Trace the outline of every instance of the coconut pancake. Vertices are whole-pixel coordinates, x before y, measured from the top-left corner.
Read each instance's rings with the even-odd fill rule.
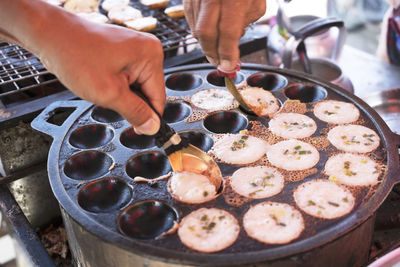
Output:
[[[188,247],[194,250],[206,253],[216,252],[224,249],[232,245],[236,240],[240,231],[240,227],[235,217],[226,211],[214,208],[206,209],[208,208],[201,208],[184,217],[181,222],[178,231],[178,235],[182,243]]]
[[[340,183],[352,186],[365,186],[377,184],[380,173],[378,164],[375,161],[368,157],[363,155],[347,153],[342,154],[338,154],[333,156],[328,159],[325,165],[325,172],[329,177],[330,181],[336,181]]]
[[[84,18],[90,21],[98,23],[107,23],[108,21],[108,17],[98,12],[92,12],[90,13],[78,13],[79,16]]]
[[[171,194],[180,201],[187,203],[202,203],[212,199],[216,194],[216,190],[215,186],[211,183],[207,177],[203,175],[191,172],[183,171],[185,172],[175,172],[170,179],[169,184],[169,189]]]
[[[287,139],[294,138],[303,138],[311,136],[316,130],[317,126],[314,120],[307,116],[302,114],[294,113],[279,113],[274,116],[269,122],[269,128],[274,134]]]
[[[128,6],[129,4],[129,0],[104,0],[101,5],[101,6],[104,10],[108,12],[113,8],[117,6]]]
[[[126,22],[138,19],[143,17],[142,16],[141,11],[130,6],[125,6],[117,5],[119,6],[114,6],[108,13],[108,17],[114,22],[119,24],[123,24]]]
[[[169,0],[140,0],[141,4],[142,4],[150,8],[161,8],[165,6],[169,3]]]
[[[341,217],[349,213],[353,208],[355,202],[355,198],[349,190],[345,188],[327,180],[312,180],[298,186],[294,192],[294,199],[298,207],[309,215],[320,218],[329,219],[333,219]]]
[[[262,202],[250,208],[245,214],[243,218],[243,225],[247,233],[250,237],[259,241],[260,242],[268,244],[286,244],[299,237],[304,229],[304,222],[301,214],[298,210],[287,204],[274,202]]]
[[[52,5],[59,6],[63,5],[65,2],[65,0],[45,0],[46,2]]]
[[[281,192],[284,186],[284,179],[282,175],[279,171],[274,168],[265,166],[258,166],[254,167],[244,167],[236,170],[230,178],[230,184],[233,190],[239,194],[246,197],[257,199],[265,198],[273,196]]]
[[[340,124],[351,123],[357,121],[359,117],[360,113],[358,109],[354,104],[341,101],[331,100],[326,100],[316,104],[314,108],[314,115],[321,120],[329,123],[336,124]]]
[[[258,87],[245,87],[241,92],[243,98],[246,103],[257,115],[262,116],[267,116],[273,114],[277,112],[279,108],[279,102],[273,94],[268,91]]]
[[[319,153],[315,147],[310,144],[294,139],[289,140],[281,141],[269,147],[267,151],[267,157],[271,164],[279,168],[285,169],[290,171],[303,170],[311,168],[317,164],[319,160]]]
[[[75,13],[89,13],[98,11],[98,1],[94,0],[67,0],[64,5],[64,8],[69,11]]]
[[[149,32],[153,30],[157,25],[157,21],[158,22],[156,18],[149,16],[151,17],[147,17],[139,18],[125,22],[124,25],[131,29],[144,32]]]
[[[164,13],[168,16],[172,18],[180,18],[184,17],[184,9],[183,5],[174,5],[176,6],[172,6],[165,9]]]
[[[207,90],[202,90],[194,94],[191,98],[192,104],[200,108],[205,109],[211,111],[220,110],[224,110],[238,107],[238,102],[234,98],[228,91],[221,89],[205,89]]]
[[[378,147],[380,143],[380,139],[376,132],[371,129],[364,126],[358,125],[341,125],[335,127],[328,132],[328,139],[332,145],[339,149],[347,152],[360,153],[366,153],[370,152],[374,150]]]
[[[267,149],[268,145],[264,140],[251,136],[243,134],[227,134],[220,139],[216,141],[212,149],[215,156],[223,162],[230,164],[246,164],[254,162],[260,159],[265,153]]]

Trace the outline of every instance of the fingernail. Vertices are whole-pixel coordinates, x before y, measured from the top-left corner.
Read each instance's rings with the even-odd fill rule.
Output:
[[[141,125],[134,128],[137,133],[140,134],[153,135],[157,133],[159,129],[160,125],[160,123],[159,118],[155,115]]]
[[[227,71],[231,71],[236,69],[236,64],[235,64],[231,61],[225,60],[221,60],[220,65],[221,69]]]

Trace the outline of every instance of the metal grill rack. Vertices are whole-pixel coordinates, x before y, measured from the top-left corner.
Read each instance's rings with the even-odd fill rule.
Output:
[[[48,72],[39,59],[29,52],[18,46],[4,42],[0,43],[0,102],[3,102],[3,106],[7,107],[7,101],[5,97],[34,89],[41,86],[51,84],[57,82],[57,78]],[[197,40],[190,35],[190,31],[187,24],[184,19],[171,19],[162,12],[152,13],[159,21],[158,25],[153,34],[160,39],[165,53],[165,57],[168,58],[181,54],[187,53],[189,46],[197,44]]]
[[[58,80],[46,70],[42,64],[33,54],[18,46],[4,42],[0,43],[0,96],[1,100],[10,95],[23,92],[37,87],[40,85],[44,85],[56,82]]]

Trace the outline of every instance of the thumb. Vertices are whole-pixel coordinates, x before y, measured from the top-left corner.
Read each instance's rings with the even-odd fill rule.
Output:
[[[118,104],[112,107],[130,123],[134,126],[135,130],[138,134],[154,135],[158,132],[160,125],[160,120],[156,113],[149,107],[147,103],[134,93],[130,90],[129,86],[126,86],[120,95],[119,99],[114,103]]]

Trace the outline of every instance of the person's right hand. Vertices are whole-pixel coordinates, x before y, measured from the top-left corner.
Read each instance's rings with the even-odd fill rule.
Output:
[[[239,60],[239,40],[244,33],[247,26],[262,16],[266,10],[266,0],[184,0],[185,16],[188,22],[194,37],[198,39],[203,51],[210,63],[220,67],[225,70],[229,71],[235,69]]]
[[[24,34],[16,35],[16,39],[37,55],[48,70],[56,75],[61,82],[78,96],[101,106],[115,110],[131,123],[135,128],[136,132],[146,134],[155,134],[159,128],[159,118],[143,100],[131,91],[129,86],[134,82],[139,84],[143,93],[147,96],[157,111],[162,115],[165,101],[165,91],[163,69],[163,51],[160,41],[153,35],[134,31],[123,27],[111,25],[102,25],[87,21],[75,15],[56,7],[52,7],[41,1],[27,1],[27,5],[34,9],[30,15],[39,7],[44,16],[39,15],[35,18],[41,20],[37,27],[32,27]],[[25,2],[20,0],[16,2]],[[17,30],[21,30],[20,26]]]

